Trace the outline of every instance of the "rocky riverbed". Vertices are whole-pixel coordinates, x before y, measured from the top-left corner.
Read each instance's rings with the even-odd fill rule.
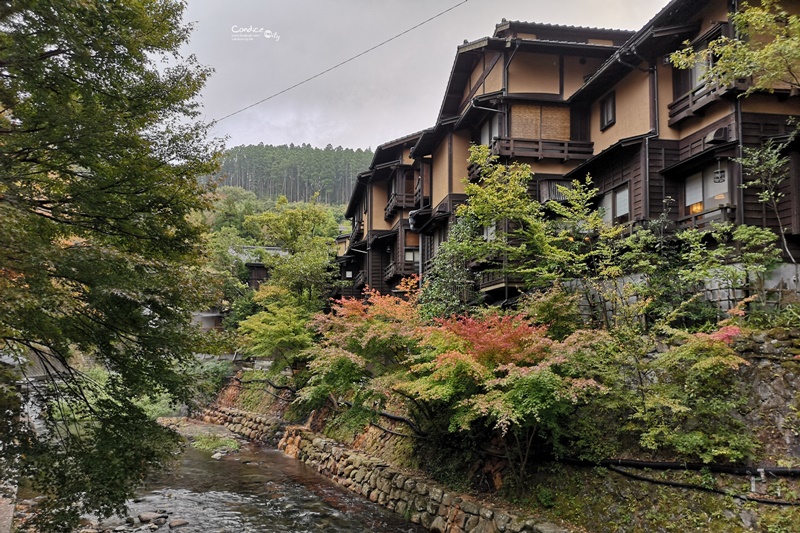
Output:
[[[267,449],[248,443],[223,427],[186,419],[169,419],[161,422],[176,429],[191,441],[211,436],[223,443],[236,438],[238,451],[229,447],[200,450],[188,445],[175,469],[156,476],[149,480],[136,499],[129,501],[128,515],[101,520],[87,516],[77,533],[167,532],[188,533],[280,532],[285,533],[323,532],[327,533],[374,532],[378,533],[421,532],[421,528],[352,494],[312,471],[301,463],[277,450]],[[18,531],[25,531],[25,521],[35,503],[35,499],[19,501],[16,513]]]

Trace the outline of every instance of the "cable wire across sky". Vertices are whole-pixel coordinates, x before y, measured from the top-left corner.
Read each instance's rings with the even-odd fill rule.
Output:
[[[470,0],[462,0],[462,1],[435,15],[363,51],[320,72],[266,97],[215,120],[214,122],[218,123],[229,118],[263,103],[292,90],[326,74],[375,50],[436,19],[468,2]]]

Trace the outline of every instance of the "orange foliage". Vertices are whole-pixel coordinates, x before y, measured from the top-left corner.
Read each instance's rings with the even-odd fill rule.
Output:
[[[532,326],[522,314],[508,315],[495,314],[482,317],[452,317],[439,321],[438,331],[463,348],[464,352],[486,367],[491,368],[497,365],[512,363],[527,365],[535,364],[543,359],[549,354],[553,341],[546,337],[546,326]]]

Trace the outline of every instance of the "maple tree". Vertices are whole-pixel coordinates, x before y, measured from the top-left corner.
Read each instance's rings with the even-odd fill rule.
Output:
[[[347,397],[355,391],[369,388],[374,392],[363,397],[377,396],[385,399],[390,393],[388,386],[381,383],[381,377],[385,380],[396,371],[401,371],[413,353],[421,337],[420,321],[416,304],[418,281],[414,276],[401,281],[397,287],[405,296],[384,295],[374,289],[366,287],[363,298],[343,298],[333,301],[330,313],[320,313],[313,319],[313,327],[321,336],[321,340],[306,352],[310,360],[309,367],[311,374],[308,386],[301,392],[301,399],[317,401],[326,397],[334,400]]]

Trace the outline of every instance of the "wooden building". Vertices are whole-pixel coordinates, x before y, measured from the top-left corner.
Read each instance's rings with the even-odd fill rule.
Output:
[[[347,296],[359,294],[366,285],[384,293],[393,290],[402,278],[419,272],[420,234],[410,231],[409,214],[416,204],[415,189],[421,166],[410,157],[411,147],[419,140],[420,132],[378,146],[369,169],[359,175],[345,213],[352,225],[351,234],[341,236],[338,240],[338,261],[342,279],[346,283],[340,294]]]
[[[354,223],[346,255],[372,287],[391,291],[397,275],[424,270],[445,238],[458,204],[465,201],[464,182],[473,177],[466,165],[470,143],[487,144],[502,162],[519,161],[529,163],[534,173],[531,196],[542,202],[560,197],[556,187],[590,175],[599,192],[597,203],[609,223],[638,224],[665,214],[679,227],[705,227],[714,220],[784,229],[791,246],[800,256],[800,148],[791,153],[791,178],[783,183],[780,222],[757,197],[758,189],[740,187],[748,178],[735,160],[746,147],[759,147],[769,139],[780,139],[792,130],[787,119],[800,115],[800,98],[787,88],[741,97],[748,79],[724,88],[702,80],[703,64],[688,70],[674,69],[667,57],[688,41],[699,50],[716,37],[733,34],[729,15],[741,4],[734,0],[673,0],[637,32],[508,21],[498,23],[492,36],[459,45],[435,126],[378,147],[371,169],[360,177],[346,214]],[[518,282],[486,271],[478,287],[491,300],[500,301],[519,288]],[[405,258],[421,261],[409,266]]]
[[[680,227],[707,227],[713,220],[778,228],[778,223],[766,205],[758,201],[756,188],[743,189],[741,185],[749,179],[734,159],[741,156],[744,147],[758,147],[771,138],[777,138],[790,132],[788,118],[800,114],[800,100],[787,89],[777,87],[772,94],[763,93],[742,97],[748,79],[725,87],[702,81],[703,63],[690,70],[675,69],[667,58],[687,40],[698,50],[720,35],[733,35],[729,13],[738,8],[737,3],[723,0],[674,0],[616,52],[571,99],[572,105],[588,109],[590,137],[594,143],[594,156],[565,176],[571,179],[591,175],[601,194],[600,202],[610,221],[635,223],[655,219],[664,212]],[[785,182],[781,223],[795,248],[800,242],[800,196],[797,192],[796,153],[790,179]]]

